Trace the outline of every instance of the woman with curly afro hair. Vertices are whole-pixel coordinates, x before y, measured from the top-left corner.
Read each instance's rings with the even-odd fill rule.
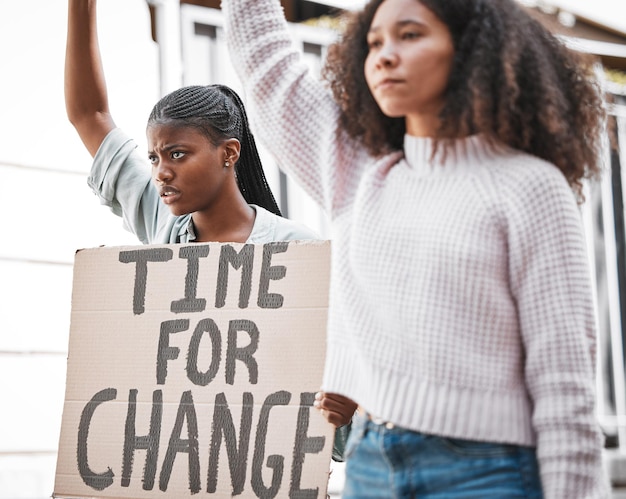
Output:
[[[339,41],[328,50],[323,82],[312,76],[291,39],[279,0],[229,0],[223,4],[230,53],[246,89],[259,136],[284,168],[327,213],[331,222],[332,264],[325,376],[314,406],[335,426],[352,425],[345,453],[347,462],[344,497],[453,498],[609,498],[609,485],[602,463],[603,438],[595,415],[595,315],[580,207],[584,179],[599,176],[604,112],[602,96],[593,79],[593,63],[569,49],[512,0],[371,0],[362,11],[351,15]]]
[[[595,178],[599,172],[599,145],[604,119],[602,98],[589,79],[591,61],[567,48],[543,27],[510,1],[425,0],[420,2],[448,26],[454,43],[454,58],[452,70],[447,84],[445,105],[441,108],[436,138],[456,138],[481,133],[490,141],[501,143],[541,158],[556,165],[579,196],[582,178]],[[332,46],[327,59],[325,74],[342,109],[341,122],[348,134],[363,143],[374,156],[402,148],[406,125],[402,116],[386,116],[363,81],[363,68],[369,53],[367,37],[371,22],[382,0],[372,2],[348,24],[342,43]]]

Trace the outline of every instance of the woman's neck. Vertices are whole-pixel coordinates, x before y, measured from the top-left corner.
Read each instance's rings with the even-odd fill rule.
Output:
[[[246,202],[243,197],[236,203],[230,202],[227,207],[214,206],[210,211],[196,212],[192,214],[192,217],[196,239],[196,242],[232,242],[245,243],[248,239],[253,229],[256,216],[255,210]]]
[[[439,109],[428,112],[406,115],[405,119],[406,133],[411,136],[418,137],[424,137],[435,138],[440,127]]]

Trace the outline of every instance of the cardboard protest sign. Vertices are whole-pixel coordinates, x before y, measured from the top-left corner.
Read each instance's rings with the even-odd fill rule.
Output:
[[[176,498],[212,496],[325,498],[334,430],[312,406],[314,394],[321,386],[327,316],[330,242],[274,242],[262,245],[227,244],[159,245],[90,249],[76,252],[66,393],[60,440],[54,497]]]

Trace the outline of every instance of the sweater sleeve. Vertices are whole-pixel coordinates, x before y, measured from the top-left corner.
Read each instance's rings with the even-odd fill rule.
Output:
[[[537,437],[537,451],[544,494],[547,499],[578,498],[596,499],[609,497],[608,483],[602,463],[603,438],[596,420],[595,403],[595,368],[596,336],[594,307],[582,221],[573,194],[561,173],[551,165],[539,162],[536,168],[532,168],[505,188],[502,193],[507,213],[511,289],[517,304],[522,337],[526,354],[525,367],[526,382],[533,405],[532,421]]]
[[[354,187],[354,165],[363,164],[357,157],[363,151],[344,136],[337,126],[339,110],[329,90],[312,75],[292,41],[288,26],[278,0],[223,0],[222,7],[225,17],[226,36],[231,58],[249,99],[249,111],[260,141],[269,149],[281,168],[296,180],[315,202],[331,213],[350,197],[346,191]]]

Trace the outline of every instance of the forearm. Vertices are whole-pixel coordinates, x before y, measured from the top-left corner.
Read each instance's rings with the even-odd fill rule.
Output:
[[[65,95],[66,111],[69,119],[76,129],[89,152],[93,156],[106,135],[115,125],[109,112],[107,91],[100,53],[97,34],[96,0],[68,0],[68,24],[65,65]]]
[[[324,203],[322,169],[334,164],[338,146],[335,142],[336,120],[338,109],[329,93],[316,78],[312,77],[298,50],[293,44],[279,2],[272,0],[229,0],[221,3],[225,13],[225,27],[230,54],[249,99],[249,110],[253,125],[261,124],[255,131],[262,142],[276,158],[280,158],[280,165],[288,174],[302,185],[317,203]],[[352,147],[349,154],[355,154]]]
[[[311,138],[302,134],[310,131],[299,129],[303,120],[320,124],[320,117],[311,114],[318,110],[325,96],[319,85],[313,84],[307,74],[308,70],[292,41],[280,4],[274,0],[229,0],[222,4],[225,15],[225,27],[230,55],[247,95],[251,100],[250,111],[252,116],[260,117],[265,126],[257,130],[263,142],[270,147],[275,154],[282,156],[284,152],[277,150],[280,144],[290,137],[297,136],[302,142],[309,142]],[[293,127],[298,127],[299,135]],[[318,142],[319,138],[315,137],[314,142]]]
[[[562,175],[550,167],[528,179],[525,186],[519,180],[510,192],[502,192],[508,201],[518,199],[510,209],[508,227],[512,284],[511,288],[516,299],[525,354],[524,374],[528,391],[533,403],[533,426],[537,435],[537,451],[545,498],[607,498],[607,489],[602,464],[602,437],[595,413],[595,356],[596,342],[595,313],[584,231],[572,193]]]
[[[541,324],[527,341],[526,378],[534,406],[533,425],[537,434],[537,450],[545,498],[602,498],[606,492],[602,475],[602,437],[596,417],[594,371],[595,366],[594,321],[591,300],[591,291],[581,277],[585,275],[585,262],[581,259],[578,266],[570,266],[560,288],[543,296],[552,312],[553,319],[547,312],[537,322]],[[558,282],[558,276],[553,276],[550,280]],[[534,309],[541,309],[535,302]]]

